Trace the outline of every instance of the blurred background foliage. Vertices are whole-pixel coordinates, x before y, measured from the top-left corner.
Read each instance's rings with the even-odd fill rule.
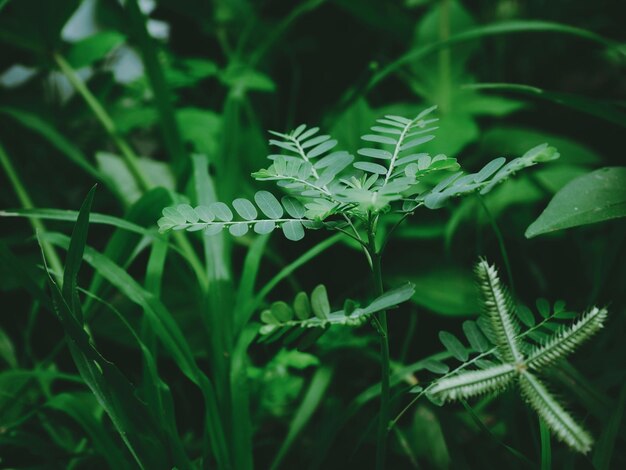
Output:
[[[503,266],[502,245],[508,254],[517,298],[534,309],[535,298],[566,299],[570,310],[581,311],[593,304],[610,305],[609,328],[573,359],[575,366],[555,371],[563,394],[600,440],[595,453],[583,458],[554,443],[552,461],[557,468],[622,468],[626,465],[624,412],[626,271],[625,226],[621,219],[526,239],[524,233],[556,193],[571,181],[598,168],[623,165],[622,134],[626,121],[623,5],[614,1],[311,0],[295,2],[275,0],[0,0],[0,208],[78,208],[90,187],[99,182],[93,212],[117,216],[153,231],[162,207],[195,194],[194,171],[206,171],[220,201],[254,193],[249,173],[263,166],[269,152],[266,130],[288,131],[301,123],[321,126],[353,153],[373,120],[388,112],[408,117],[436,103],[441,121],[437,136],[424,151],[453,155],[471,170],[499,155],[515,157],[543,141],[560,149],[561,160],[507,182],[483,200],[470,198],[442,211],[421,214],[399,229],[385,261],[384,272],[393,285],[410,280],[417,286],[413,302],[391,315],[392,357],[405,385],[394,388],[396,412],[408,402],[406,388],[430,377],[423,368],[402,368],[443,350],[436,336],[441,329],[459,332],[463,321],[479,313],[471,267],[480,254]],[[39,251],[28,220],[4,217],[0,222],[0,368],[0,465],[4,468],[100,468],[133,461],[93,395],[82,385],[45,291]],[[257,468],[305,466],[332,468],[372,467],[375,407],[366,391],[377,382],[375,334],[366,329],[331,331],[306,352],[252,343],[246,356],[253,458]],[[539,428],[513,393],[481,401],[470,414],[462,407],[439,408],[423,400],[390,432],[389,468],[481,468],[504,465],[519,469],[529,464],[503,445],[504,441],[539,466]],[[217,381],[219,365],[212,362],[211,332],[199,325],[199,311],[207,309],[199,269],[187,257],[169,256],[155,294],[168,306],[199,363]],[[368,272],[355,245],[343,239],[287,277],[260,303],[286,298],[324,282],[333,299],[369,297]],[[98,300],[85,296],[89,330],[102,352],[134,382],[142,381],[142,358],[129,331]],[[161,350],[159,372],[172,391],[181,441],[193,461],[203,455],[201,395]],[[106,225],[93,225],[88,242],[148,286],[152,239]],[[297,245],[276,237],[267,242],[259,275],[261,285],[327,235],[319,232]],[[96,271],[82,271],[79,285],[98,295],[140,329],[142,312]],[[224,239],[215,265],[222,263],[232,297],[253,237],[232,242]],[[36,230],[72,233],[68,221],[30,219]],[[177,246],[182,253],[202,252],[201,237],[190,237]],[[44,246],[51,268],[62,268],[60,250]]]

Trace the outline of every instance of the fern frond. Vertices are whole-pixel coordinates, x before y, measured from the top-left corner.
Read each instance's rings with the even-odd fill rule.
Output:
[[[518,337],[520,330],[517,320],[514,314],[514,305],[506,288],[502,285],[496,268],[488,263],[485,259],[481,259],[477,265],[475,270],[479,283],[485,314],[489,320],[488,337],[496,345],[500,356],[505,362],[518,363],[523,360]]]
[[[501,364],[482,370],[463,372],[456,375],[438,380],[429,392],[433,395],[445,401],[463,399],[487,393],[496,393],[503,390],[512,383],[516,373],[516,367],[510,364]]]
[[[536,370],[549,365],[571,353],[580,345],[602,328],[607,317],[608,313],[606,309],[594,307],[592,310],[586,313],[575,323],[567,327],[563,327],[554,334],[542,345],[537,347],[531,351],[526,362],[529,367]]]
[[[575,450],[584,454],[589,452],[593,443],[593,439],[590,434],[577,423],[539,379],[529,372],[525,371],[520,374],[519,382],[521,390],[525,399],[529,404],[539,415],[558,438]]]

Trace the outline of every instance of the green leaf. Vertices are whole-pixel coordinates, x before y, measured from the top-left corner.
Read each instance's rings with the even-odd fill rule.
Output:
[[[125,37],[118,32],[109,30],[100,32],[74,43],[67,53],[66,58],[73,68],[78,69],[91,65],[93,62],[104,59],[113,49],[124,43]]]
[[[305,237],[304,230],[303,226],[301,222],[296,220],[289,221],[283,222],[281,227],[285,236],[289,240],[294,241],[298,241]]]
[[[480,311],[479,303],[476,298],[476,288],[474,279],[470,272],[450,267],[433,268],[419,274],[407,277],[415,286],[415,294],[412,298],[412,302],[440,314],[448,316],[464,316],[476,314]]]
[[[464,321],[462,327],[465,335],[473,349],[480,352],[486,352],[489,348],[489,344],[487,340],[474,321],[470,320]]]
[[[387,173],[387,168],[379,164],[368,162],[357,162],[352,165],[356,168],[370,173],[376,174],[383,175]]]
[[[273,219],[279,219],[283,217],[284,212],[282,207],[279,202],[273,194],[267,191],[258,191],[254,197],[256,203],[261,210],[268,218]]]
[[[241,198],[233,200],[233,207],[242,218],[246,220],[255,220],[258,215],[256,208],[254,206],[249,200]]]
[[[290,321],[293,317],[294,313],[290,306],[286,303],[282,301],[277,301],[279,302],[274,302],[271,306],[271,315],[275,318],[280,322],[286,322]]]
[[[442,343],[451,354],[456,358],[461,361],[466,361],[468,358],[468,352],[464,345],[459,341],[457,337],[450,333],[445,331],[439,331],[439,338]]]
[[[626,216],[626,167],[606,167],[577,178],[569,183],[556,194],[543,212],[528,228],[525,234],[527,238],[567,228],[590,224]]]
[[[210,212],[214,214],[218,220],[225,221],[223,222],[228,222],[232,221],[233,217],[233,213],[227,205],[222,202],[212,202],[209,207]]]
[[[299,292],[295,297],[293,305],[296,316],[299,320],[305,320],[311,317],[312,311],[311,304],[308,295],[304,292]]]
[[[281,197],[282,204],[288,214],[292,217],[298,219],[303,218],[305,213],[305,209],[301,202],[296,199],[288,196]]]
[[[327,319],[330,312],[330,305],[325,285],[319,285],[311,292],[311,305],[314,315],[321,320]]]

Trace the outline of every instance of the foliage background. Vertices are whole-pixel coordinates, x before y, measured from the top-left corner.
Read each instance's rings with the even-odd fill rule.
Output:
[[[386,112],[407,115],[437,103],[442,125],[429,151],[448,153],[472,170],[498,155],[515,156],[544,140],[560,149],[562,157],[555,165],[509,181],[485,200],[502,233],[519,301],[534,308],[535,298],[564,299],[571,311],[581,311],[593,304],[610,305],[609,328],[574,357],[575,372],[555,371],[562,393],[598,438],[612,430],[596,454],[580,458],[554,442],[552,459],[555,467],[624,467],[624,385],[625,227],[620,219],[526,240],[524,231],[565,183],[596,168],[623,165],[622,144],[625,110],[623,7],[615,1],[429,1],[311,0],[306,2],[222,0],[170,0],[138,2],[142,12],[112,0],[4,0],[0,6],[0,144],[35,207],[77,210],[92,184],[100,182],[93,211],[127,218],[151,229],[169,198],[163,194],[132,210],[142,190],[126,167],[116,137],[125,140],[140,158],[139,171],[161,187],[189,195],[192,191],[190,153],[207,154],[216,191],[222,201],[255,191],[248,174],[266,164],[268,128],[284,132],[303,122],[323,127],[353,152],[372,121]],[[52,370],[75,374],[72,357],[60,344],[64,330],[42,300],[34,297],[24,276],[43,286],[40,256],[29,221],[7,217],[0,220],[1,248],[5,254],[0,270],[0,350],[4,371],[0,378],[0,463],[7,467],[105,466],[103,455],[82,427],[66,415],[61,397],[68,397],[102,421],[116,445],[125,450],[83,385],[41,378],[31,382],[6,373],[12,370]],[[271,465],[313,377],[321,370],[333,371],[312,414],[283,459],[284,469],[303,461],[335,468],[369,467],[373,453],[372,424],[377,409],[372,402],[355,413],[330,443],[327,438],[333,416],[378,379],[374,335],[366,329],[332,332],[306,354],[254,343],[249,350],[254,459],[258,469]],[[436,336],[441,329],[460,333],[462,321],[478,314],[470,268],[480,254],[505,267],[496,233],[477,200],[469,199],[438,212],[419,215],[396,234],[383,267],[392,285],[408,279],[416,283],[415,302],[391,313],[392,356],[399,367],[443,350]],[[538,424],[513,393],[475,407],[486,428],[478,428],[463,407],[438,408],[423,400],[402,420],[400,431],[391,434],[390,467],[479,468],[489,465],[525,466],[500,443],[510,444],[538,466],[540,451]],[[271,292],[267,300],[291,299],[296,291],[325,283],[332,299],[369,297],[368,270],[355,247],[342,241],[308,263]],[[203,368],[211,368],[206,333],[198,328],[198,310],[205,307],[188,263],[169,257],[163,275],[161,299],[169,306]],[[141,358],[125,328],[104,309],[96,308],[88,326],[104,355],[134,380],[141,375]],[[166,354],[159,361],[159,371],[172,390],[184,446],[199,451],[202,399]],[[270,240],[260,273],[260,286],[281,268],[328,235],[315,232],[297,245],[276,236]],[[409,58],[429,45],[473,28],[519,20],[517,33],[489,35],[434,51],[418,61]],[[110,117],[116,130],[107,132],[60,67],[59,56],[75,71]],[[142,283],[149,254],[135,238],[115,254],[121,265],[136,251],[126,270]],[[98,293],[138,326],[141,311],[107,284]],[[4,164],[0,179],[0,208],[23,206]],[[536,31],[535,20],[572,26],[606,39],[604,43],[562,30]],[[111,226],[91,226],[88,244],[102,252],[114,235]],[[227,247],[236,279],[251,238]],[[484,83],[524,84],[536,88],[478,90],[470,85]],[[372,87],[372,77],[405,54],[409,59]],[[71,234],[68,222],[45,221],[46,230]],[[410,400],[405,388],[397,387],[397,411]],[[94,273],[85,269],[78,284],[87,289]],[[415,378],[428,381],[429,372],[419,371]],[[190,238],[193,248],[200,252],[199,238]],[[140,27],[147,16],[149,36]],[[19,260],[18,269],[8,259]]]

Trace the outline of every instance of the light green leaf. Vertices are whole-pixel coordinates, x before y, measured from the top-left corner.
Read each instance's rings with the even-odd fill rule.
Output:
[[[319,285],[311,292],[311,305],[313,312],[315,316],[322,320],[326,320],[330,311],[330,307],[327,293],[325,285]]]
[[[271,219],[280,219],[283,215],[284,212],[282,207],[279,202],[273,194],[267,191],[258,191],[254,197],[255,201],[261,210],[265,215]]]
[[[254,206],[249,200],[241,198],[233,200],[233,207],[242,218],[246,220],[255,220],[258,215],[256,208]]]
[[[295,220],[293,221],[287,221],[282,224],[282,229],[284,234],[286,238],[292,241],[298,241],[304,238],[304,229],[301,222]]]

